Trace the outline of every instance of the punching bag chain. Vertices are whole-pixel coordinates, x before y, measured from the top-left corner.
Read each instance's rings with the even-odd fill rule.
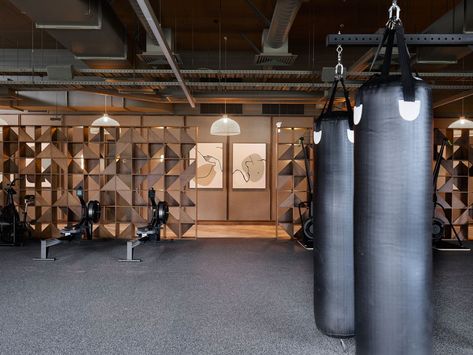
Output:
[[[344,67],[342,63],[342,57],[343,47],[340,45],[338,45],[336,49],[337,53],[337,64],[335,67],[335,79],[337,80],[341,80],[339,79],[343,78],[344,71]],[[340,30],[339,33],[340,35]]]

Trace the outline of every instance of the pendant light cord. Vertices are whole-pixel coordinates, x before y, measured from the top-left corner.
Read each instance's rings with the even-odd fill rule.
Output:
[[[226,72],[227,68],[227,38],[228,37],[224,36],[224,69]],[[226,84],[226,75],[224,78],[225,87],[224,85],[224,108],[225,116],[227,113],[226,107],[227,103],[227,99]]]

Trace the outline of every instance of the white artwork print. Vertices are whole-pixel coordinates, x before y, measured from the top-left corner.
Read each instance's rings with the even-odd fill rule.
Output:
[[[192,148],[189,154],[191,159],[194,159],[197,150],[197,187],[203,189],[219,189],[223,188],[223,143],[198,143],[196,147]],[[190,182],[189,188],[195,188],[196,186],[195,177]]]
[[[266,189],[266,144],[259,143],[249,144],[235,143],[233,146],[233,164],[232,168],[233,182],[233,189]]]

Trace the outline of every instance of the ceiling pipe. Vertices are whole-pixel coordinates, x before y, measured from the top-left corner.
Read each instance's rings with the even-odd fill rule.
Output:
[[[151,31],[150,35],[156,40],[168,62],[177,80],[189,103],[192,108],[195,108],[196,103],[191,93],[184,80],[177,63],[173,55],[165,38],[164,33],[148,0],[130,0],[130,3],[142,23],[147,31]]]
[[[289,33],[298,12],[304,0],[278,0],[276,4],[275,8],[268,32],[265,40],[265,44],[270,47],[275,49],[280,48],[287,42]]]

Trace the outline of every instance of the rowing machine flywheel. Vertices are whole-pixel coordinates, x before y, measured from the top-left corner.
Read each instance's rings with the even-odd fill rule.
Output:
[[[101,206],[99,202],[95,200],[93,200],[88,202],[87,209],[87,215],[89,219],[93,221],[93,223],[95,223],[99,222],[101,215]]]
[[[445,231],[444,227],[444,223],[441,219],[434,217],[432,223],[432,242],[434,243],[438,242],[442,239],[444,238]]]
[[[303,228],[304,234],[305,235],[307,239],[312,240],[314,239],[313,223],[313,219],[311,217],[304,222]]]
[[[167,221],[169,216],[169,208],[167,202],[163,201],[160,201],[157,206],[158,214],[158,223],[161,224],[166,224]]]

